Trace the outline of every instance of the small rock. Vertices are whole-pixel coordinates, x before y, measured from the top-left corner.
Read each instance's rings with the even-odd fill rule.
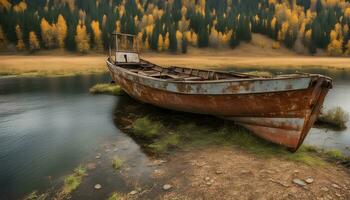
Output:
[[[105,151],[106,153],[111,151],[109,150],[111,149],[106,149]]]
[[[210,177],[206,177],[205,180],[205,181],[209,181],[210,179]]]
[[[99,159],[101,158],[101,155],[95,155],[97,156],[94,158]]]
[[[333,187],[337,189],[338,189],[342,188],[340,186],[336,184],[332,184],[332,188]]]
[[[313,183],[314,181],[314,179],[312,178],[309,178],[305,179],[305,182],[309,184]]]
[[[214,173],[218,174],[222,174],[224,172],[220,170],[216,170],[216,172]]]
[[[86,166],[87,169],[90,170],[96,169],[96,163],[88,163]]]
[[[262,169],[264,170],[260,170],[259,173],[265,173],[271,174],[275,173],[271,170],[270,170]]]
[[[300,186],[306,186],[306,184],[303,180],[299,179],[296,178],[295,180],[294,178],[292,182]]]
[[[98,190],[102,188],[103,187],[99,184],[97,184],[93,187],[97,190]]]
[[[337,193],[335,193],[336,196],[341,197],[341,194]]]
[[[299,170],[294,170],[294,173],[299,173]]]
[[[241,170],[241,174],[247,174],[251,172],[248,170]]]
[[[210,182],[206,182],[206,183],[208,186],[212,185],[212,182],[208,181]]]
[[[166,185],[163,185],[163,189],[166,190],[168,190],[172,188],[172,185],[168,184],[164,184]]]
[[[113,149],[113,153],[114,152],[118,151],[118,148],[114,148],[116,149]]]
[[[327,192],[330,190],[328,188],[324,186],[324,187],[321,188],[322,191]]]
[[[138,191],[134,190],[132,191],[128,194],[134,195],[138,193]]]

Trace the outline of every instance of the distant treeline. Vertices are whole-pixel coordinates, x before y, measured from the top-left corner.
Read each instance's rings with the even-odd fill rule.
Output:
[[[167,0],[36,0],[18,1],[0,0],[0,48],[6,50],[25,50],[36,51],[40,49],[52,49],[56,48],[82,52],[95,51],[102,51],[108,48],[110,33],[115,31],[125,33],[135,34],[142,43],[142,48],[156,51],[187,52],[187,46],[220,48],[227,47],[235,48],[242,41],[250,41],[253,33],[261,33],[275,40],[272,47],[277,49],[283,46],[302,53],[315,54],[319,48],[327,51],[329,55],[350,55],[350,3],[345,0]]]

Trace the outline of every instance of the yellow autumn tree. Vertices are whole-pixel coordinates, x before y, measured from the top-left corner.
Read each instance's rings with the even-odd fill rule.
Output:
[[[57,25],[56,23],[57,31],[57,40],[59,48],[63,49],[65,44],[65,40],[67,36],[67,25],[65,20],[63,16],[61,14],[58,16]]]
[[[101,51],[103,50],[102,37],[102,33],[99,26],[99,22],[94,20],[91,23],[91,27],[93,32],[94,38],[94,44],[97,51]]]
[[[17,4],[13,6],[13,10],[18,13],[20,12],[24,12],[27,8],[27,5],[25,1],[22,1]]]
[[[161,34],[159,34],[158,41],[157,46],[158,44],[158,51],[162,51],[163,49],[163,38]]]
[[[346,45],[346,49],[345,53],[346,55],[350,55],[350,41],[349,39]]]
[[[191,42],[193,46],[197,46],[198,42],[198,35],[194,32],[192,32]]]
[[[50,25],[45,18],[42,18],[40,26],[41,28],[41,33],[42,39],[46,48],[53,48],[55,46],[56,42],[55,42],[57,34],[57,30],[55,25]]]
[[[219,34],[217,30],[216,31],[215,26],[212,26],[211,31],[209,37],[209,42],[210,46],[214,47],[218,47],[219,45]]]
[[[164,43],[164,50],[168,50],[169,48],[170,42],[169,37],[169,33],[167,32],[165,36]]]
[[[148,36],[147,36],[144,43],[145,43],[144,46],[145,49],[149,49],[150,47],[149,40]]]
[[[0,10],[9,10],[10,9],[12,5],[9,1],[10,0],[0,0]]]
[[[34,31],[30,31],[29,36],[29,47],[31,51],[39,50],[40,49],[40,45],[37,37]]]
[[[330,32],[330,42],[328,46],[327,47],[327,51],[329,55],[334,56],[338,56],[342,54],[343,53],[342,46],[343,42],[342,29],[340,24],[338,23],[337,23],[334,28],[335,29]]]
[[[19,25],[16,25],[15,30],[17,38],[17,43],[16,48],[20,51],[25,49],[25,47],[23,39],[23,34]]]
[[[77,26],[76,32],[75,39],[77,50],[81,53],[86,53],[88,52],[90,48],[89,41],[89,36],[86,30],[86,26],[79,20],[79,22]]]

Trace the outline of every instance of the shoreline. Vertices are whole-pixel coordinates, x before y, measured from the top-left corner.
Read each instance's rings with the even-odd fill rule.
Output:
[[[174,65],[195,68],[221,70],[229,67],[246,68],[257,68],[262,70],[271,69],[279,69],[293,68],[297,69],[308,68],[313,68],[337,70],[350,70],[350,59],[342,57],[332,58],[334,57],[321,57],[294,55],[253,55],[249,54],[243,55],[235,55],[233,51],[210,53],[208,49],[184,55],[164,53],[147,53],[141,54],[142,58],[163,66],[169,66]],[[83,55],[67,55],[69,54],[47,55],[0,55],[0,77],[16,76],[23,77],[32,77],[71,76],[85,74],[91,74],[107,72],[105,64],[106,55],[101,54]]]

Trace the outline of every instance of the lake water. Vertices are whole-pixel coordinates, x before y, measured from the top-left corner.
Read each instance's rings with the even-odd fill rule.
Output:
[[[118,146],[124,146],[120,154],[125,157],[130,158],[129,162],[136,166],[134,174],[148,173],[146,166],[148,158],[134,141],[118,129],[113,120],[114,113],[118,106],[119,102],[128,97],[118,97],[106,95],[89,95],[88,90],[93,84],[111,81],[108,74],[101,75],[88,75],[72,77],[38,78],[0,78],[0,199],[16,199],[36,189],[44,189],[53,186],[52,180],[69,173],[77,166],[92,159],[99,152],[102,145],[111,141],[119,142]],[[305,72],[320,73],[330,76],[334,79],[334,87],[326,98],[325,107],[340,106],[350,113],[350,72],[339,70],[306,69]],[[342,131],[335,131],[313,128],[307,137],[305,143],[327,148],[336,148],[349,155],[350,137],[349,129]],[[272,69],[270,70],[276,73],[282,70]],[[288,69],[283,72],[296,72]],[[104,178],[107,175],[99,175]],[[255,69],[244,69],[250,71]]]

